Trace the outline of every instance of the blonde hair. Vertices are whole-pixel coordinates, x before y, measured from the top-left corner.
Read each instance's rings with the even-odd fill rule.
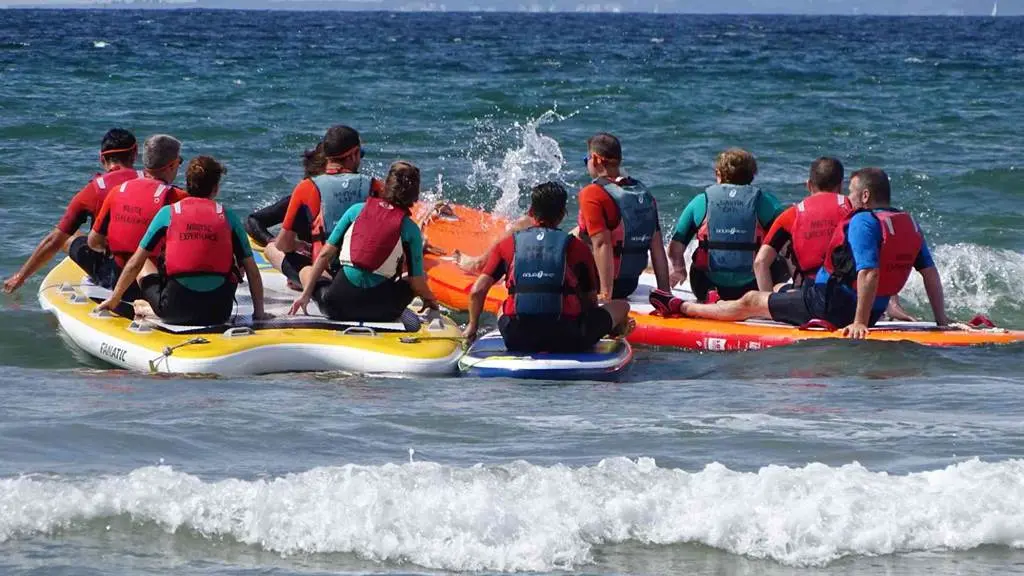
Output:
[[[740,148],[730,148],[719,154],[715,162],[715,169],[723,184],[748,185],[752,183],[757,172],[757,162],[752,153]]]

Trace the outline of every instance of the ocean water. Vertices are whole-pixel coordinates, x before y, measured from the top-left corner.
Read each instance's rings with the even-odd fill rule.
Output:
[[[68,347],[34,300],[40,276],[0,304],[0,573],[53,574],[587,573],[592,574],[1024,574],[1024,459],[1023,347],[934,350],[907,344],[832,343],[720,356],[643,348],[622,383],[528,384],[502,380],[373,378],[342,374],[308,374],[239,379],[155,378],[115,371]],[[185,156],[212,153],[230,166],[221,198],[243,213],[288,193],[301,174],[299,156],[334,122],[359,128],[368,152],[364,169],[379,176],[399,157],[419,164],[431,195],[513,214],[523,207],[528,185],[546,178],[582,185],[585,139],[600,129],[622,137],[628,171],[653,187],[666,228],[711,179],[714,154],[727,146],[745,146],[759,157],[759,183],[788,202],[801,198],[808,163],[819,154],[838,155],[849,168],[880,164],[893,177],[895,202],[917,215],[933,248],[954,317],[985,313],[1002,325],[1024,327],[1024,190],[1021,81],[1024,76],[1024,19],[717,17],[648,15],[38,11],[0,11],[0,276],[12,273],[59,217],[68,198],[94,173],[99,137],[112,125],[182,138]],[[928,315],[922,287],[913,282],[903,294],[913,311]]]

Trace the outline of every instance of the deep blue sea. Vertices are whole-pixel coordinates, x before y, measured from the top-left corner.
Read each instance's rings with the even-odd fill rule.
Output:
[[[68,347],[34,300],[41,274],[0,305],[0,574],[186,574],[469,573],[948,575],[1024,573],[1024,347],[935,351],[908,344],[824,343],[758,352],[717,355],[637,348],[637,361],[621,384],[526,384],[504,380],[371,378],[359,375],[308,374],[239,379],[154,378],[114,371]],[[1024,99],[1024,18],[830,18],[649,15],[58,11],[5,11],[0,18],[0,277],[11,275],[58,219],[67,201],[95,172],[99,139],[110,126],[173,134],[184,141],[184,155],[211,154],[228,163],[221,199],[242,213],[286,195],[301,176],[300,155],[333,123],[359,128],[367,150],[365,170],[380,176],[399,157],[419,164],[431,195],[513,214],[523,206],[527,187],[545,178],[583,185],[585,139],[598,130],[621,136],[628,171],[653,187],[666,228],[711,179],[714,154],[729,146],[753,150],[761,167],[757,183],[789,202],[800,199],[809,161],[822,154],[839,156],[849,168],[880,165],[893,176],[894,202],[918,216],[936,256],[953,316],[963,320],[981,311],[1005,326],[1024,327]],[[917,280],[903,294],[912,311],[928,316],[922,288]]]

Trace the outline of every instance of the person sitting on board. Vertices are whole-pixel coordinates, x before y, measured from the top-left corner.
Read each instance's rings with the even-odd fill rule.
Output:
[[[470,294],[470,318],[463,334],[469,341],[475,338],[487,293],[493,285],[505,277],[509,296],[504,302],[498,324],[507,349],[516,352],[583,352],[589,350],[603,337],[617,331],[623,333],[628,330],[629,303],[624,300],[611,300],[599,306],[597,298],[599,277],[594,256],[583,241],[557,228],[566,215],[567,192],[561,184],[548,182],[532,188],[529,214],[535,226],[516,232],[493,248]]]
[[[300,210],[296,213],[292,226],[296,236],[296,250],[286,253],[278,250],[274,241],[275,235],[269,228],[279,225],[284,221],[291,198],[290,194],[283,197],[273,204],[253,212],[246,219],[245,228],[253,242],[264,249],[264,254],[269,263],[287,278],[289,286],[296,290],[301,290],[301,286],[298,282],[300,270],[312,264],[311,254],[312,240],[312,225],[306,210]],[[321,141],[316,147],[303,153],[304,181],[325,173],[326,167],[326,160],[323,155],[323,145]]]
[[[86,236],[77,234],[80,227],[88,221],[94,221],[109,191],[127,181],[142,177],[143,173],[134,168],[137,152],[136,138],[130,131],[114,127],[103,136],[99,156],[99,161],[105,172],[96,175],[71,200],[56,227],[42,240],[19,270],[4,282],[3,288],[5,293],[13,293],[61,250],[67,252],[70,258],[83,269],[93,282],[109,289],[116,283],[120,270],[106,253],[91,250],[88,246]]]
[[[886,309],[891,297],[900,292],[914,268],[921,274],[937,326],[945,326],[949,323],[945,310],[942,282],[922,233],[917,224],[908,213],[890,207],[890,181],[885,172],[877,168],[866,168],[853,173],[849,185],[849,198],[855,210],[846,216],[835,230],[827,248],[825,259],[813,282],[805,281],[800,288],[778,293],[754,291],[746,293],[740,300],[703,304],[673,300],[671,306],[687,317],[739,322],[750,318],[770,318],[777,321],[802,326],[814,320],[823,320],[835,327],[842,327],[844,337],[864,338]]]
[[[383,189],[383,184],[380,180],[359,173],[363,151],[359,134],[355,129],[341,124],[328,129],[321,142],[323,155],[326,161],[324,172],[302,180],[293,190],[278,234],[268,255],[268,259],[285,261],[286,254],[305,251],[298,235],[300,228],[300,214],[311,226],[310,263],[315,261],[327,237],[349,208],[355,204],[365,202],[369,197],[379,196]],[[311,264],[298,269],[298,275],[294,275],[294,266],[282,266],[281,270],[292,283],[305,287],[310,281],[312,268]],[[302,263],[300,258],[290,257],[293,263]]]
[[[753,269],[755,255],[759,249],[764,233],[783,210],[776,197],[752,184],[757,171],[757,163],[753,155],[745,150],[733,148],[719,154],[715,163],[716,183],[691,200],[678,220],[668,250],[668,257],[672,266],[670,285],[675,286],[685,281],[687,277],[684,255],[686,247],[696,235],[698,243],[690,269],[690,287],[698,301],[706,301],[711,290],[716,290],[719,298],[726,300],[738,299],[747,292],[759,289]],[[779,263],[777,275],[781,281],[788,273],[784,262]]]
[[[427,285],[423,261],[423,240],[420,229],[410,215],[410,209],[418,201],[420,192],[420,173],[418,168],[409,162],[399,161],[392,164],[384,183],[382,198],[373,197],[351,206],[339,219],[308,273],[304,272],[304,290],[291,307],[290,314],[305,313],[309,301],[314,297],[322,313],[332,320],[343,321],[385,322],[398,320],[416,295],[420,296],[425,308],[438,309],[437,300]],[[340,262],[340,268],[331,279],[323,278],[323,273]],[[401,277],[406,269],[409,276]]]
[[[87,239],[88,247],[94,251],[109,254],[113,260],[118,279],[127,261],[135,251],[156,214],[162,208],[187,197],[186,193],[172,184],[176,177],[182,162],[180,155],[181,142],[168,135],[158,134],[149,137],[144,144],[144,177],[129,180],[110,190],[99,210]],[[151,251],[156,259],[163,256],[162,245]],[[128,295],[130,301],[141,296],[133,289]]]
[[[622,152],[620,141],[614,135],[601,132],[587,140],[588,150],[585,163],[592,182],[579,191],[578,236],[592,247],[600,279],[598,297],[600,301],[628,298],[636,289],[649,261],[654,269],[658,289],[670,290],[668,262],[663,241],[656,201],[643,183],[621,173]]]
[[[239,266],[244,270],[252,300],[253,320],[265,320],[262,278],[253,257],[251,246],[240,219],[231,211],[215,200],[220,190],[220,181],[227,169],[210,156],[197,156],[189,162],[186,173],[188,196],[168,206],[161,207],[151,222],[110,297],[99,306],[98,310],[112,310],[121,302],[123,294],[137,279],[145,299],[136,303],[136,312],[140,317],[154,314],[166,323],[190,326],[207,326],[224,324],[230,319],[239,281]],[[158,268],[150,260],[151,254],[165,241],[165,257]]]

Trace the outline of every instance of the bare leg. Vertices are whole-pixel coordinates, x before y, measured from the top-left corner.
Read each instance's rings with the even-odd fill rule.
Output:
[[[266,258],[276,270],[281,271],[282,269],[282,263],[285,257],[285,253],[276,247],[276,243],[270,241],[264,249],[264,254]]]
[[[141,280],[145,277],[150,275],[154,275],[159,273],[158,269],[151,259],[147,259],[144,264],[140,272],[137,277],[137,281],[141,284]]]
[[[768,307],[768,300],[771,293],[754,291],[745,294],[741,299],[733,301],[720,301],[714,304],[702,304],[690,302],[682,303],[681,310],[684,315],[693,318],[700,318],[723,321],[740,321],[752,318],[770,318],[770,313]]]
[[[71,246],[75,239],[82,235],[80,232],[76,232],[76,233],[68,237],[66,241],[63,243],[62,248],[63,252],[68,253]]]

